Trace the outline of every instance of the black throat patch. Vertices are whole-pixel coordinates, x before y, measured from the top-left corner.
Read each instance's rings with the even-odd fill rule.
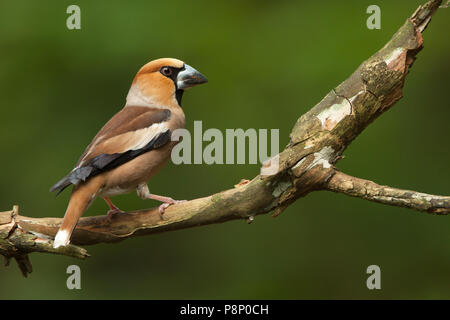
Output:
[[[184,91],[185,90],[179,89],[177,89],[175,93],[175,96],[178,103],[181,108],[181,102]]]

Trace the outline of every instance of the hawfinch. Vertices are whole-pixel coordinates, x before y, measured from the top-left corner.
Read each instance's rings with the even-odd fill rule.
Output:
[[[49,190],[59,193],[72,184],[74,186],[65,215],[54,241],[54,248],[68,245],[73,231],[80,217],[97,196],[103,197],[110,209],[107,216],[121,211],[112,203],[109,197],[126,193],[135,190],[142,199],[154,199],[164,203],[158,208],[161,215],[169,205],[179,202],[172,198],[151,194],[146,182],[165,165],[176,142],[171,140],[171,134],[174,130],[185,126],[185,116],[181,106],[181,99],[185,89],[207,82],[206,78],[192,67],[177,59],[164,58],[149,62],[140,69],[136,75],[127,96],[125,107],[112,117],[97,134],[84,152],[73,170]]]

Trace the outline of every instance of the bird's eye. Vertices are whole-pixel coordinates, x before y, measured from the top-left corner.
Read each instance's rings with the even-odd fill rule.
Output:
[[[170,76],[172,74],[172,70],[168,67],[162,67],[160,71],[164,76]]]

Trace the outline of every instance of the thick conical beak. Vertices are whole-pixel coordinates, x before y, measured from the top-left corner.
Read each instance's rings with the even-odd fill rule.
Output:
[[[205,76],[195,69],[190,66],[186,64],[184,65],[185,69],[178,73],[177,78],[177,89],[182,89],[182,90],[201,84],[208,82],[208,81]]]

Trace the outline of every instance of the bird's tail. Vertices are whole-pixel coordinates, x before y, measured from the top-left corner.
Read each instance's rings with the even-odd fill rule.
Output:
[[[65,215],[58,231],[55,237],[53,247],[57,248],[61,246],[67,246],[70,242],[71,235],[80,217],[90,204],[95,198],[101,186],[101,182],[99,178],[94,178],[85,183],[74,187]]]

